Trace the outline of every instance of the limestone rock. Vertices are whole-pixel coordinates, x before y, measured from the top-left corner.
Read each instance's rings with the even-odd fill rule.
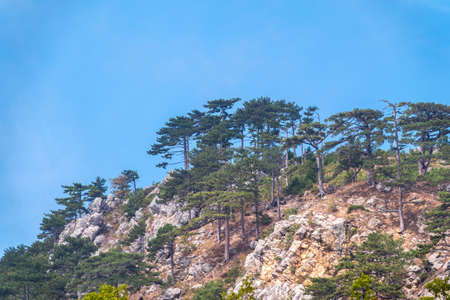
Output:
[[[177,288],[176,288],[170,287],[172,288],[168,288],[164,293],[162,298],[163,300],[167,300],[178,299],[180,297],[181,293],[181,289]]]

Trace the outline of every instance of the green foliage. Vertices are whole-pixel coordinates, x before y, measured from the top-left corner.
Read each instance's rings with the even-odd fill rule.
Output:
[[[137,239],[145,234],[146,226],[146,218],[141,218],[138,223],[134,226],[133,227],[128,234],[128,236],[122,242],[121,240],[121,244],[128,246],[129,246]]]
[[[284,193],[291,195],[298,195],[302,196],[305,191],[311,189],[314,185],[317,180],[317,167],[311,152],[306,152],[306,158],[302,164],[295,165],[290,167],[287,172],[290,176],[289,185],[285,188]]]
[[[363,274],[361,274],[361,276],[353,281],[350,294],[351,296],[351,300],[377,300],[375,293],[371,288],[373,281],[370,277],[370,276]]]
[[[135,216],[136,211],[143,207],[151,203],[151,196],[147,196],[146,190],[139,188],[133,192],[129,194],[127,203],[123,205],[123,210],[127,218],[130,219]]]
[[[433,168],[433,169],[425,174],[422,178],[429,184],[433,186],[436,186],[441,183],[445,183],[449,181],[450,179],[450,168]]]
[[[312,284],[307,289],[314,299],[336,299],[342,297],[350,296],[351,288],[355,280],[362,277],[361,273],[370,277],[370,288],[379,297],[388,299],[399,298],[403,296],[401,291],[406,274],[404,267],[409,258],[408,254],[401,249],[402,240],[395,241],[391,236],[375,232],[368,235],[367,240],[355,249],[347,256],[341,259],[336,268],[337,275],[332,278],[316,278],[312,280]],[[369,281],[364,280],[366,285]],[[362,284],[361,280],[356,282]]]
[[[161,283],[157,273],[148,270],[153,267],[143,262],[143,255],[126,253],[115,250],[111,250],[96,256],[92,256],[78,264],[73,273],[74,275],[69,285],[70,291],[78,291],[76,290],[88,291],[93,289],[103,283],[111,285],[127,284],[132,292],[137,290],[144,285],[149,285],[153,283]]]
[[[237,293],[233,291],[228,294],[223,293],[222,298],[224,300],[256,300],[256,297],[254,296],[254,292],[256,288],[253,285],[253,280],[248,276],[242,280],[242,283]]]
[[[331,278],[318,278],[311,278],[311,284],[306,287],[306,293],[313,296],[312,297],[313,300],[322,300],[337,299],[337,287],[336,280]]]
[[[46,294],[45,287],[52,277],[46,272],[50,266],[47,258],[44,254],[35,253],[31,247],[21,246],[6,249],[3,256],[0,261],[0,276],[1,288],[3,295],[9,296],[13,296],[13,299],[21,298],[25,299],[26,295],[33,297],[38,297],[42,294]]]
[[[272,218],[267,214],[262,214],[261,213],[260,218],[261,225],[266,226],[272,223]]]
[[[66,210],[62,209],[57,210],[53,210],[49,213],[44,214],[40,227],[41,232],[38,236],[39,239],[43,239],[50,238],[55,244],[60,234],[64,229],[65,226],[69,221]]]
[[[290,247],[294,239],[295,233],[301,226],[300,224],[294,224],[287,229],[287,233],[284,240],[283,239],[283,244],[286,249]]]
[[[95,181],[92,181],[90,185],[88,187],[87,197],[87,201],[92,202],[95,198],[99,197],[103,199],[107,199],[106,198],[105,192],[107,191],[107,187],[105,186],[106,182],[106,180],[100,177],[96,177]]]
[[[168,250],[172,255],[174,251],[174,242],[177,235],[177,228],[171,224],[166,224],[159,229],[155,238],[149,241],[148,246],[149,255],[153,260],[158,251],[164,250]]]
[[[439,197],[438,199],[442,204],[437,207],[433,209],[425,215],[427,219],[426,224],[427,225],[426,230],[432,233],[432,242],[436,244],[438,241],[446,236],[446,232],[450,229],[450,193],[442,191],[444,192],[439,192]]]
[[[432,281],[426,284],[425,287],[428,291],[434,295],[434,297],[422,297],[418,300],[436,300],[441,299],[446,300],[450,300],[450,286],[449,277],[446,277],[442,279],[440,278],[436,278]]]
[[[328,119],[332,122],[331,126],[333,135],[341,137],[340,142],[347,143],[337,151],[340,170],[344,170],[351,174],[352,181],[356,181],[357,175],[360,169],[364,168],[369,175],[368,181],[371,185],[374,181],[373,175],[374,163],[374,150],[383,144],[385,136],[383,132],[385,124],[383,121],[383,114],[380,110],[366,109],[360,109],[356,108],[354,110],[335,114]]]
[[[269,226],[263,230],[260,237],[261,239],[265,239],[267,237],[272,233],[274,229],[274,225],[273,224]]]
[[[129,294],[127,290],[128,286],[124,284],[119,285],[117,288],[113,286],[105,284],[104,284],[99,287],[98,292],[92,292],[85,295],[82,299],[83,300],[127,300],[129,296]]]
[[[189,116],[177,116],[177,117],[169,119],[165,127],[161,128],[157,133],[158,137],[156,143],[152,145],[150,150],[146,151],[150,155],[160,155],[164,161],[156,166],[165,168],[168,164],[168,161],[172,159],[177,153],[177,149],[181,147],[183,149],[185,161],[185,169],[189,169],[189,162],[186,155],[189,148],[188,146],[189,140],[195,132],[195,122],[193,118]]]
[[[121,173],[122,175],[126,177],[127,184],[130,185],[133,183],[133,191],[136,192],[136,180],[139,179],[139,175],[138,175],[137,171],[133,170],[123,170]]]
[[[290,217],[288,216],[295,215],[297,214],[297,209],[295,208],[287,208],[289,209],[284,210],[285,218],[287,219]]]
[[[363,205],[352,205],[348,207],[347,212],[349,214],[354,211],[359,210],[367,211]]]
[[[226,292],[226,289],[223,282],[221,280],[217,280],[215,281],[211,281],[207,283],[201,288],[195,290],[193,296],[190,300],[221,300],[222,298],[222,294]]]
[[[237,264],[228,270],[225,276],[225,283],[230,284],[234,283],[239,276],[241,275],[242,271],[239,265]]]
[[[417,159],[420,175],[426,174],[432,159],[436,156],[434,151],[438,146],[448,144],[448,135],[450,132],[450,106],[431,102],[421,102],[413,103],[410,102],[402,104],[406,109],[403,114],[400,124],[403,130],[403,134],[407,142],[415,146],[417,150]]]
[[[56,201],[58,204],[64,206],[65,217],[69,221],[81,216],[88,212],[85,206],[87,191],[89,187],[80,183],[73,183],[73,185],[63,185],[64,193],[68,195],[68,197],[62,198],[57,198]]]

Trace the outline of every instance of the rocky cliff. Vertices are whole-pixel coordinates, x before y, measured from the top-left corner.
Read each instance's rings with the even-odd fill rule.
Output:
[[[258,241],[253,240],[253,218],[251,214],[247,217],[248,239],[241,241],[238,220],[231,224],[231,261],[224,263],[223,258],[223,242],[217,243],[215,224],[208,224],[194,231],[188,236],[178,238],[175,256],[177,281],[173,286],[163,290],[158,284],[144,288],[130,299],[164,299],[189,298],[193,290],[214,279],[223,278],[230,269],[237,266],[241,275],[237,280],[233,288],[239,288],[242,278],[249,275],[254,279],[257,299],[309,299],[304,287],[310,283],[310,277],[330,276],[337,262],[352,244],[360,244],[371,232],[379,231],[391,234],[396,238],[402,238],[406,251],[429,241],[429,234],[424,231],[425,223],[424,213],[437,205],[435,189],[416,186],[405,196],[407,229],[403,234],[399,234],[396,213],[386,212],[386,206],[394,197],[391,190],[380,185],[374,189],[364,184],[354,184],[339,188],[335,193],[319,198],[309,195],[287,199],[286,204],[282,207],[283,219],[263,227],[263,237]],[[97,198],[89,205],[90,213],[68,224],[60,236],[61,244],[67,236],[90,238],[99,248],[98,252],[103,252],[113,247],[121,247],[123,251],[145,253],[148,241],[156,236],[157,230],[165,224],[170,223],[178,226],[189,221],[189,213],[182,210],[175,200],[161,205],[158,196],[160,185],[145,189],[151,202],[136,212],[134,217],[128,219],[123,213],[122,207],[125,202],[110,196],[106,199]],[[405,284],[405,292],[409,299],[424,294],[423,272],[429,272],[428,277],[450,275],[448,248],[443,245],[428,253],[424,260],[416,259],[407,267],[408,280]],[[146,232],[127,245],[121,243],[135,226],[144,220]],[[159,256],[155,262],[164,279],[169,273],[169,262],[165,256]],[[275,212],[269,209],[265,212],[276,221]],[[352,211],[349,207],[358,208]],[[447,246],[450,241],[445,241]]]

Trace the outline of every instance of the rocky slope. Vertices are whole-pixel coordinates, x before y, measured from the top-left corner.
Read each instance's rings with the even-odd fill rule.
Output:
[[[217,243],[216,226],[209,224],[195,231],[189,236],[178,239],[175,256],[177,283],[164,291],[157,285],[144,288],[130,299],[164,299],[189,298],[193,290],[214,279],[223,278],[230,268],[240,266],[242,276],[238,279],[234,288],[238,288],[243,277],[249,275],[255,280],[257,299],[308,299],[305,289],[310,277],[329,276],[340,257],[346,253],[346,249],[353,243],[359,244],[373,231],[382,231],[404,239],[404,249],[413,249],[417,244],[428,242],[429,236],[424,230],[424,212],[437,205],[436,190],[418,186],[406,195],[406,215],[407,229],[403,236],[399,234],[396,214],[385,212],[386,204],[395,196],[391,190],[380,185],[375,189],[362,184],[356,184],[343,187],[322,199],[309,195],[289,199],[283,207],[283,211],[298,212],[263,228],[264,237],[258,241],[252,241],[254,227],[251,213],[247,218],[247,226],[250,238],[245,242],[241,241],[238,223],[233,222],[231,233],[232,261],[223,263],[223,243]],[[181,210],[175,201],[165,204],[158,204],[159,186],[145,189],[152,200],[149,205],[137,211],[135,216],[129,220],[124,215],[121,208],[123,202],[110,196],[105,200],[98,198],[90,205],[90,213],[68,224],[60,237],[61,243],[66,236],[90,238],[98,247],[99,253],[120,245],[124,251],[146,253],[145,248],[149,240],[156,236],[157,230],[166,223],[180,225],[188,221],[189,213]],[[423,284],[421,274],[427,271],[430,276],[442,276],[450,274],[448,250],[444,247],[437,247],[441,250],[434,250],[428,254],[425,260],[415,259],[408,269],[409,279],[405,286],[405,292],[410,299],[423,294]],[[127,246],[119,243],[126,238],[131,229],[143,219],[145,220],[145,234]],[[169,264],[166,257],[157,257],[157,266],[164,279],[169,273]],[[365,208],[349,212],[348,208],[353,205],[360,205]],[[275,221],[275,211],[266,211]],[[425,269],[424,263],[430,268]]]

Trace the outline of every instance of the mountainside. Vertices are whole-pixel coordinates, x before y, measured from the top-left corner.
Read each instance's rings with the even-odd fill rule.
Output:
[[[78,182],[62,186],[64,197],[54,199],[60,208],[44,215],[37,240],[30,246],[21,245],[8,249],[0,261],[0,295],[8,299],[97,299],[97,291],[130,291],[132,300],[150,299],[235,300],[248,299],[417,299],[429,291],[439,290],[444,295],[448,292],[450,225],[450,106],[429,102],[386,103],[390,110],[387,114],[380,110],[359,108],[335,114],[323,120],[315,106],[303,108],[293,102],[262,97],[239,103],[239,98],[210,100],[203,106],[204,111],[195,110],[168,120],[158,132],[156,141],[146,153],[161,157],[158,168],[183,163],[184,168],[174,168],[161,183],[142,188],[136,185],[139,175],[136,170],[123,170],[117,177],[110,179],[110,195],[106,196],[106,179],[98,177],[88,185]]]
[[[417,245],[429,243],[429,234],[424,230],[425,212],[438,205],[436,188],[415,185],[405,196],[406,213],[405,217],[406,231],[402,234],[398,234],[398,219],[395,213],[385,211],[385,204],[396,195],[389,187],[378,184],[376,188],[363,183],[345,185],[321,199],[305,192],[305,197],[288,197],[282,208],[283,219],[264,226],[262,238],[257,242],[253,240],[253,220],[250,214],[246,222],[249,232],[247,241],[241,241],[238,218],[231,223],[231,261],[224,263],[223,258],[223,240],[217,243],[217,227],[212,224],[205,225],[193,231],[187,236],[178,238],[174,256],[176,282],[172,287],[156,285],[144,287],[129,299],[189,299],[193,291],[211,280],[227,278],[230,269],[234,269],[236,281],[235,290],[239,288],[242,278],[248,275],[254,279],[257,299],[309,299],[304,287],[311,283],[310,277],[331,276],[339,259],[346,254],[353,243],[360,244],[372,232],[379,231],[403,239],[404,250],[414,249]],[[124,202],[110,195],[106,200],[96,198],[90,206],[90,213],[69,223],[59,237],[60,244],[67,236],[90,238],[99,248],[98,252],[104,252],[115,247],[121,247],[125,252],[147,253],[146,246],[151,239],[156,237],[158,229],[167,223],[179,226],[188,223],[189,215],[174,200],[162,205],[158,196],[160,185],[144,189],[151,202],[136,212],[135,216],[129,219],[125,216],[122,209]],[[416,258],[407,266],[408,279],[404,287],[405,294],[412,299],[424,293],[424,283],[431,278],[448,276],[450,272],[448,249],[444,247],[434,247],[423,260]],[[156,260],[157,268],[163,279],[170,275],[170,261],[161,253]],[[145,222],[145,231],[127,246],[122,243],[140,222]],[[277,212],[270,208],[264,211],[275,220]]]

